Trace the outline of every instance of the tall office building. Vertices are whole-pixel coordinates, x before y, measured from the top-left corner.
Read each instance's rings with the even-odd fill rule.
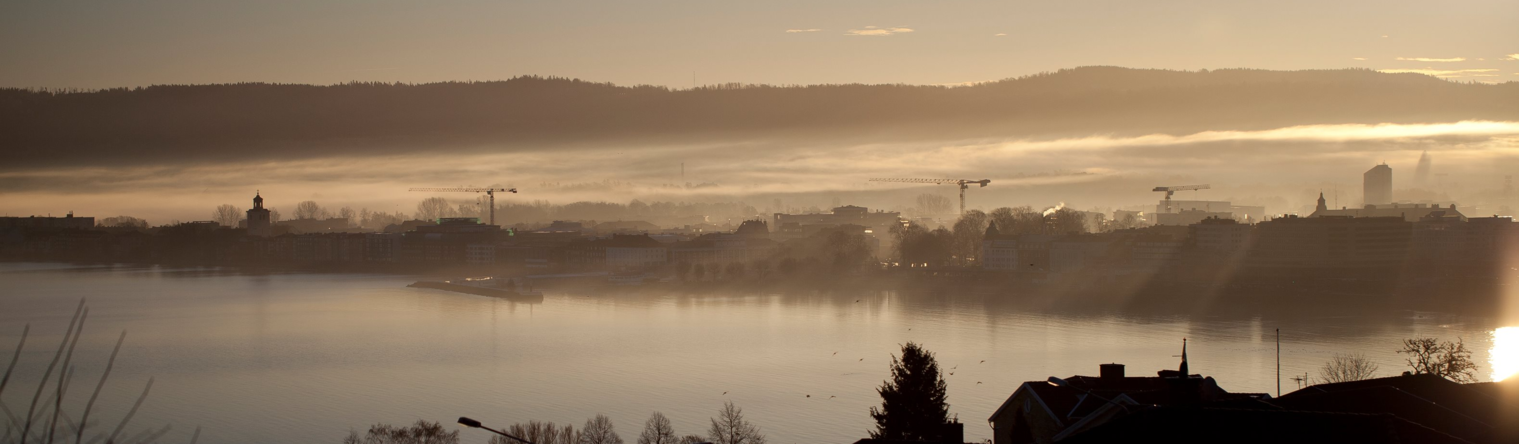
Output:
[[[1364,204],[1369,205],[1387,205],[1393,203],[1392,188],[1392,169],[1384,163],[1375,166],[1364,174]]]

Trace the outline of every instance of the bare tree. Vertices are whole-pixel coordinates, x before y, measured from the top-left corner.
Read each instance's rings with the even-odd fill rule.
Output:
[[[406,215],[402,213],[388,214],[381,212],[376,212],[371,214],[365,227],[377,229],[383,229],[392,224],[400,224],[406,220]]]
[[[97,225],[101,227],[112,228],[123,228],[144,229],[148,228],[148,224],[146,220],[129,216],[115,216],[105,218],[98,221]]]
[[[1477,366],[1471,358],[1471,353],[1464,345],[1464,341],[1459,338],[1454,342],[1447,341],[1441,342],[1434,338],[1415,338],[1404,340],[1402,349],[1396,351],[1401,354],[1407,354],[1406,362],[1414,374],[1434,374],[1458,383],[1467,383],[1476,382],[1475,374]]]
[[[484,219],[483,212],[485,209],[483,205],[464,203],[458,204],[454,212],[457,217],[472,217]]]
[[[1066,207],[1058,207],[1049,212],[1045,218],[1052,234],[1078,234],[1087,232],[1087,223],[1085,214],[1080,211]]]
[[[281,221],[281,212],[277,209],[270,209],[270,223],[276,223]]]
[[[1320,379],[1326,383],[1334,383],[1347,382],[1371,379],[1379,368],[1379,365],[1366,358],[1363,354],[1356,353],[1341,354],[1337,353],[1320,369]]]
[[[719,412],[718,417],[711,419],[711,425],[708,432],[709,437],[714,444],[765,444],[765,437],[760,433],[759,428],[745,420],[742,415],[742,411],[729,400]]]
[[[579,440],[579,444],[623,444],[623,440],[616,434],[613,424],[609,418],[601,413],[592,418],[587,420],[580,433]]]
[[[244,212],[239,208],[233,205],[227,204],[221,204],[213,211],[212,220],[223,226],[232,227],[236,227],[244,217]]]
[[[355,221],[353,220],[356,214],[354,210],[350,207],[343,207],[338,211],[337,216],[338,218],[345,219],[349,225],[353,225]]]
[[[1106,213],[1096,212],[1086,219],[1086,232],[1095,233],[1103,232],[1108,225]]]
[[[454,209],[445,198],[439,197],[430,197],[418,203],[415,215],[415,219],[424,220],[435,220],[441,218],[454,217],[456,213]]]
[[[295,219],[313,219],[318,218],[322,215],[323,211],[322,207],[314,201],[307,200],[298,203],[296,207],[295,214]]]
[[[706,438],[699,435],[691,434],[681,436],[677,444],[699,444],[707,442]]]
[[[519,423],[509,426],[506,431],[510,434],[527,440],[536,444],[578,444],[580,437],[571,425],[557,426],[551,422],[530,421],[525,424]],[[489,444],[521,444],[503,436],[495,435],[489,440]]]
[[[348,437],[344,440],[344,444],[457,444],[459,440],[459,434],[458,430],[446,431],[440,423],[420,420],[411,427],[396,427],[385,424],[374,424],[365,435],[360,436],[357,431],[352,431]]]
[[[954,205],[951,199],[942,195],[925,193],[916,197],[916,202],[919,210],[928,215],[938,215],[949,214],[953,211]]]
[[[654,412],[646,422],[645,427],[643,431],[638,439],[637,444],[677,444],[679,438],[675,433],[670,421],[660,412]]]
[[[1140,219],[1133,213],[1125,213],[1123,216],[1114,220],[1111,226],[1112,230],[1123,230],[1137,228],[1140,226]]]

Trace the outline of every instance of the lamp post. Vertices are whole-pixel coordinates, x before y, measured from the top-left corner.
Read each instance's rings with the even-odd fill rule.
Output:
[[[485,426],[479,421],[466,417],[459,417],[458,423],[467,427],[484,429],[517,441],[526,444],[534,444],[534,443],[518,437]]]

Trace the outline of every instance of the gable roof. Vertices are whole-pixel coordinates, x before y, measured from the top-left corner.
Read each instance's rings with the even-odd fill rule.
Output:
[[[1063,440],[1062,444],[1130,442],[1165,442],[1170,444],[1213,443],[1225,442],[1236,444],[1292,443],[1296,444],[1395,443],[1454,444],[1472,442],[1387,414],[1369,414],[1295,411],[1289,410],[1238,409],[1171,406],[1150,408],[1118,418]]]

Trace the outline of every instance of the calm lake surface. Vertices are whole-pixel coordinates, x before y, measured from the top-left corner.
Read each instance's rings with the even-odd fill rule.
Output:
[[[491,298],[403,287],[413,278],[370,275],[250,275],[202,269],[79,267],[57,264],[0,264],[0,349],[8,360],[26,323],[33,332],[3,402],[19,416],[25,410],[80,297],[88,298],[89,319],[73,361],[78,376],[66,397],[66,411],[78,415],[122,329],[128,331],[126,344],[93,416],[113,428],[151,376],[156,384],[127,432],[172,425],[163,442],[187,442],[197,426],[203,443],[339,442],[349,431],[380,422],[405,425],[422,418],[449,424],[462,415],[500,426],[534,419],[579,425],[599,412],[611,416],[625,442],[633,443],[651,411],[663,411],[681,434],[701,433],[725,400],[732,400],[775,443],[849,443],[866,436],[873,423],[867,414],[899,343],[918,341],[933,351],[947,372],[950,408],[965,423],[968,442],[990,438],[986,419],[1022,381],[1096,373],[1099,363],[1122,362],[1132,376],[1174,368],[1185,336],[1192,371],[1215,377],[1228,391],[1276,392],[1274,328],[1282,328],[1282,389],[1295,389],[1291,375],[1314,371],[1335,352],[1361,352],[1380,363],[1384,375],[1403,371],[1402,358],[1393,352],[1407,336],[1464,337],[1486,380],[1519,371],[1519,330],[1489,320],[1410,312],[1346,317],[1328,313],[1294,319],[1072,315],[1022,312],[981,297],[949,299],[882,293],[859,295],[606,295],[549,291],[543,304],[515,304]],[[464,443],[484,443],[489,436],[481,430],[464,430]]]

